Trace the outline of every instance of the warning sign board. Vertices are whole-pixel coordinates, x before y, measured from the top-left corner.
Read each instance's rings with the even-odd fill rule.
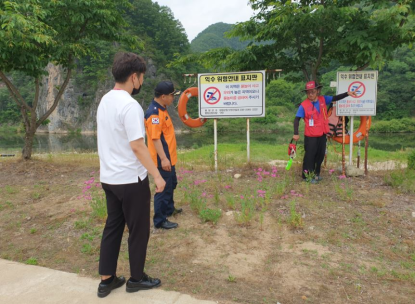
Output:
[[[227,118],[250,117],[265,117],[265,71],[254,71],[250,72],[220,73],[198,74],[199,92],[199,117],[204,118]]]
[[[350,96],[336,102],[336,116],[376,116],[376,110],[377,88],[378,71],[351,71],[349,72],[337,72],[337,95],[348,91],[355,92],[357,96]]]

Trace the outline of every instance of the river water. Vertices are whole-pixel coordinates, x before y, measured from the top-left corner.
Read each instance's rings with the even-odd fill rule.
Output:
[[[35,136],[33,148],[33,153],[51,153],[74,152],[82,153],[89,152],[97,152],[97,146],[96,135],[72,134],[39,134]],[[415,148],[415,133],[405,134],[371,134],[369,140],[369,146],[376,149],[386,151],[394,151],[407,148]],[[206,145],[212,145],[214,141],[213,134],[203,133],[195,133],[185,134],[176,134],[178,149],[186,149],[197,148]],[[19,154],[24,144],[24,140],[23,135],[9,135],[0,133],[0,154]],[[251,133],[250,138],[252,143],[263,143],[279,145],[280,144],[288,144],[293,134],[259,133]],[[218,143],[246,143],[246,132],[238,133],[218,133]]]

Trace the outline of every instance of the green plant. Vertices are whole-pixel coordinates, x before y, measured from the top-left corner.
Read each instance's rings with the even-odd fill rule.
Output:
[[[36,192],[32,194],[32,198],[36,200],[40,198],[41,194],[37,192]]]
[[[229,281],[227,282],[236,283],[236,277],[232,275],[229,275],[227,280]]]
[[[37,229],[35,228],[31,228],[30,230],[30,234],[33,234],[37,232]]]
[[[211,222],[215,224],[217,224],[218,221],[222,214],[222,212],[220,209],[216,209],[204,208],[206,209],[202,209],[199,213],[200,218],[205,222]]]
[[[9,194],[13,194],[17,193],[17,190],[14,188],[10,186],[6,185],[5,188],[7,193]]]
[[[75,229],[80,229],[78,230],[88,228],[90,224],[90,220],[88,219],[82,219],[84,220],[75,221],[74,226]]]
[[[107,211],[105,194],[102,192],[98,193],[96,193],[92,194],[91,206],[92,208],[92,213],[91,215],[97,218],[102,219],[106,218],[107,216]]]
[[[92,246],[90,245],[92,244],[87,243],[85,244],[83,244],[81,248],[81,252],[85,254],[89,254],[89,255],[93,254],[94,250]]]
[[[307,182],[311,182],[315,177],[315,173],[313,172],[309,172],[306,170],[304,170],[304,174],[306,178],[305,178]]]
[[[25,264],[30,265],[38,265],[38,262],[36,258],[30,257],[32,258],[27,259],[25,262]]]
[[[408,156],[408,169],[415,170],[415,148]]]
[[[296,210],[296,205],[295,201],[291,201],[290,206],[290,212],[289,223],[292,227],[296,229],[304,227],[303,226],[303,220],[301,214],[299,214]]]
[[[237,212],[234,213],[235,219],[236,220],[238,224],[247,225],[249,225],[251,220],[253,219],[255,212],[255,202],[252,197],[250,198],[249,198],[245,196],[241,196],[240,207],[241,205],[241,211]]]

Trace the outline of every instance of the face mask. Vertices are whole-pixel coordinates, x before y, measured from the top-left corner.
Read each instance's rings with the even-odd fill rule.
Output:
[[[139,94],[139,93],[141,89],[141,84],[140,87],[137,89],[135,88],[134,87],[132,92],[131,95],[135,95]]]
[[[140,86],[137,90],[134,86],[134,81],[133,83],[133,89],[131,94],[132,96],[135,95],[139,94],[139,93],[141,89],[142,85],[140,83]]]

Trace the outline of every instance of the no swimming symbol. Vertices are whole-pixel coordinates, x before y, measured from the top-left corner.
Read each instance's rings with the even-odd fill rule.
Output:
[[[214,87],[210,87],[206,89],[203,96],[206,103],[213,105],[219,102],[221,97],[221,94],[218,88]]]

